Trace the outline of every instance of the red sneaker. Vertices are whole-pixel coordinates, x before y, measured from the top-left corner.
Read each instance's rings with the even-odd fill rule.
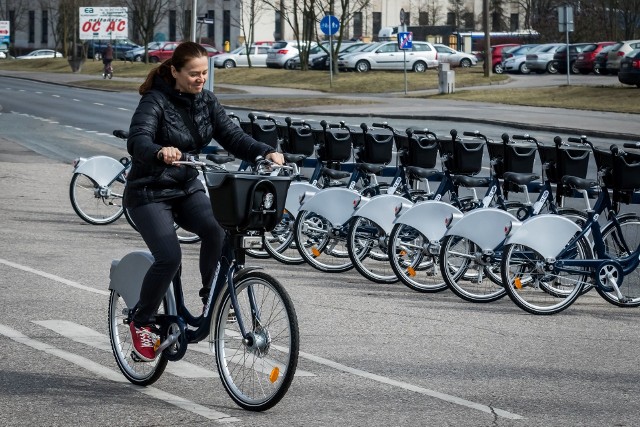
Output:
[[[134,352],[142,361],[151,362],[155,360],[156,356],[151,328],[147,326],[137,328],[132,321],[130,327],[132,338]]]

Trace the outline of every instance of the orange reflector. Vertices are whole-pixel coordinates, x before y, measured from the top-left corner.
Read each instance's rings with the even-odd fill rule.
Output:
[[[316,247],[312,247],[311,250],[312,254],[316,257],[319,257],[320,256],[320,252]]]
[[[154,339],[154,351],[157,351],[161,343],[160,339],[158,337],[155,341]]]
[[[522,287],[521,279],[518,277],[517,276],[514,280],[514,287],[517,289],[521,289]]]
[[[407,270],[408,275],[412,277],[414,277],[416,274],[415,269],[411,267],[408,267]]]
[[[400,251],[400,256],[406,256],[407,254],[407,252],[403,250]]]
[[[275,383],[277,380],[279,376],[279,369],[278,367],[274,367],[271,372],[269,376],[269,379],[271,383]]]

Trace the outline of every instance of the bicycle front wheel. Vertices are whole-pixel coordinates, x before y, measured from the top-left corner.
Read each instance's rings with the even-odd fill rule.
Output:
[[[613,222],[608,223],[603,230],[602,235],[605,252],[617,259],[629,256],[634,251],[640,246],[640,217],[633,215],[629,215],[618,218],[620,229],[619,231]],[[607,291],[596,286],[596,289],[600,296],[610,303],[620,307],[635,307],[640,306],[640,269],[638,267],[624,276],[622,283],[618,285],[622,298],[614,291]]]
[[[94,225],[103,225],[110,224],[117,220],[123,213],[122,199],[124,190],[125,178],[121,173],[108,187],[102,187],[90,177],[81,173],[75,173],[71,179],[69,192],[71,205],[78,216],[88,223]]]
[[[235,285],[239,311],[234,313],[228,288],[223,291],[218,299],[212,320],[210,344],[215,351],[217,366],[223,386],[231,398],[242,408],[254,411],[264,411],[276,405],[285,395],[294,377],[298,361],[299,345],[299,335],[297,318],[291,299],[282,285],[274,278],[262,272],[253,271],[243,276]],[[243,338],[239,326],[240,319],[247,330],[247,337]]]
[[[131,383],[142,386],[146,386],[152,384],[161,376],[165,369],[168,361],[163,354],[158,355],[153,362],[142,362],[133,352],[133,345],[129,325],[124,322],[127,316],[124,313],[128,308],[123,298],[115,291],[111,289],[108,312],[108,319],[109,333],[112,350],[117,364],[119,368],[124,375]],[[166,305],[162,304],[160,309],[165,309]]]
[[[339,230],[334,228],[330,222],[321,215],[308,211],[300,211],[294,225],[295,244],[302,258],[311,266],[321,271],[335,273],[347,271],[353,268],[353,264],[348,254],[347,237],[349,230],[348,225]]]
[[[352,262],[356,269],[366,278],[377,283],[396,283],[399,279],[393,270],[389,262],[387,242],[388,242],[388,237],[383,229],[376,223],[368,219],[361,217],[353,218],[349,230],[347,244],[348,252]]]
[[[294,229],[295,218],[289,212],[285,210],[283,217],[279,224],[271,231],[265,233],[263,239],[264,248],[272,257],[278,261],[288,265],[296,265],[303,264],[305,261],[301,256],[294,242]]]
[[[559,313],[571,305],[582,292],[584,286],[589,282],[591,273],[588,267],[574,267],[560,268],[550,263],[540,254],[531,248],[524,245],[510,244],[505,247],[502,260],[502,281],[506,291],[513,302],[525,311],[534,314],[546,315]],[[584,237],[570,248],[566,250],[564,259],[579,260],[593,258],[589,242]],[[562,260],[558,260],[559,265]]]

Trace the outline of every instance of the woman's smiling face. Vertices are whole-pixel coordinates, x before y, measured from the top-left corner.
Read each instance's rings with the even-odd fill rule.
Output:
[[[173,65],[171,68],[172,74],[176,81],[175,89],[176,89],[183,93],[197,94],[202,91],[208,75],[208,56],[203,56],[191,59],[184,65],[180,71],[177,71]]]

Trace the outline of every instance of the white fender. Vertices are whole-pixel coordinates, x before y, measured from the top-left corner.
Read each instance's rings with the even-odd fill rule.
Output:
[[[554,259],[581,228],[576,223],[569,219],[560,215],[548,214],[543,214],[532,217],[522,223],[519,227],[513,229],[506,239],[505,244],[520,244],[525,245],[536,251],[546,259]]]
[[[310,198],[305,197],[299,210],[312,212],[322,216],[330,222],[335,227],[345,224],[351,217],[354,211],[354,203],[362,197],[355,191],[344,188],[326,188],[318,192]]]
[[[416,229],[426,237],[430,241],[437,241],[441,239],[447,230],[446,225],[446,220],[453,216],[463,216],[462,212],[455,207],[445,202],[429,200],[417,203],[405,212],[400,214],[393,223],[399,223],[408,225]]]
[[[312,197],[309,195],[321,191],[318,187],[306,182],[292,182],[289,187],[285,204],[285,208],[294,218],[297,216],[300,206],[300,199],[299,201],[301,195],[307,193],[307,197]]]
[[[496,208],[483,208],[474,210],[465,214],[460,220],[456,222],[447,230],[446,235],[452,235],[465,238],[473,242],[483,251],[492,250],[499,246],[505,239],[505,229],[510,227],[514,224],[518,225],[519,221],[515,216],[504,210]]]
[[[79,173],[87,176],[95,181],[100,186],[107,186],[112,183],[115,178],[125,169],[125,166],[116,159],[106,156],[95,156],[87,159],[82,159],[74,171],[74,174]]]
[[[409,209],[413,206],[413,202],[401,196],[388,194],[381,194],[370,199],[365,203],[360,205],[353,215],[365,218],[372,221],[385,231],[387,235],[391,233],[396,216],[396,212],[400,207],[402,210]]]
[[[153,255],[146,251],[136,251],[126,254],[122,259],[112,261],[110,272],[110,280],[109,289],[117,292],[124,300],[128,308],[132,308],[138,302],[143,279],[146,273],[154,261]],[[169,287],[167,294],[167,314],[175,314],[177,311],[172,287]]]

